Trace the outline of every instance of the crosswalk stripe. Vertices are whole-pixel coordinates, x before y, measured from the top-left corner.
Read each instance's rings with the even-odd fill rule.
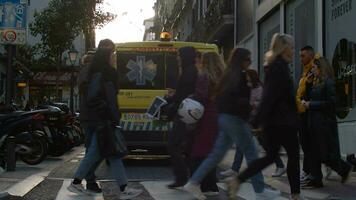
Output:
[[[104,198],[102,195],[102,194],[94,196],[84,195],[78,195],[73,193],[69,191],[68,191],[67,187],[71,184],[71,180],[64,180],[62,186],[57,195],[56,200],[104,200]],[[84,183],[83,183],[84,185],[86,184]]]

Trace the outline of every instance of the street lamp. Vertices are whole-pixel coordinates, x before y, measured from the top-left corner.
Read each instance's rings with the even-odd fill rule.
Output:
[[[70,109],[72,114],[74,114],[74,104],[73,100],[74,92],[74,67],[76,63],[79,52],[73,47],[72,48],[72,49],[68,51],[69,59],[69,60],[71,64],[71,80],[70,99]]]

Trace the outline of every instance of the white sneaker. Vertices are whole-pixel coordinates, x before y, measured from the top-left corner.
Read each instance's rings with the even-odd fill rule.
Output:
[[[279,196],[281,195],[279,194],[281,194],[279,190],[274,190],[266,188],[265,188],[263,192],[259,193],[256,193],[256,200],[272,200]]]
[[[276,168],[275,172],[273,174],[272,172],[272,177],[280,177],[286,173],[286,168]]]
[[[131,188],[126,187],[124,191],[120,193],[120,195],[119,199],[122,200],[126,200],[134,198],[140,195],[143,191],[144,190]]]
[[[193,196],[199,200],[205,200],[206,198],[206,196],[201,192],[200,187],[199,185],[191,183],[192,182],[188,182],[185,186],[184,184],[183,190],[189,193]]]
[[[90,191],[86,190],[82,184],[74,184],[72,183],[67,187],[68,191],[69,191],[76,194],[81,195],[92,195],[92,193]]]

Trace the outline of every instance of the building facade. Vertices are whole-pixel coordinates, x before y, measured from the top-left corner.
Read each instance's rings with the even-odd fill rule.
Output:
[[[169,31],[175,40],[210,43],[214,43],[218,45],[225,58],[234,46],[234,1],[228,0],[190,0],[160,1],[158,0],[156,6],[156,17],[161,24],[161,30]]]
[[[150,18],[145,20],[144,21],[143,25],[145,26],[145,32],[143,37],[143,41],[154,41],[156,38],[156,33],[154,27],[154,18]]]
[[[331,62],[334,69],[336,78],[337,102],[337,114],[339,122],[339,128],[342,153],[352,153],[356,152],[354,131],[356,127],[356,36],[356,28],[353,21],[356,17],[356,1],[350,0],[290,0],[286,1],[280,0],[239,0],[234,2],[236,7],[235,18],[235,45],[241,47],[245,47],[249,49],[253,52],[253,67],[258,70],[263,78],[263,72],[264,54],[268,51],[273,34],[278,33],[287,33],[293,35],[295,39],[296,57],[295,61],[290,66],[291,72],[296,84],[297,85],[303,69],[299,60],[299,50],[303,47],[307,45],[313,46],[317,52],[323,55]]]

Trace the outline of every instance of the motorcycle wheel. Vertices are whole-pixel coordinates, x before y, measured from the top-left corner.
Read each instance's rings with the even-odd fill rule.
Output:
[[[26,145],[34,150],[33,151],[31,154],[25,155],[19,155],[19,158],[25,163],[29,165],[36,165],[40,163],[47,157],[48,149],[48,145],[46,141],[44,139],[40,138],[34,138],[31,142]]]

